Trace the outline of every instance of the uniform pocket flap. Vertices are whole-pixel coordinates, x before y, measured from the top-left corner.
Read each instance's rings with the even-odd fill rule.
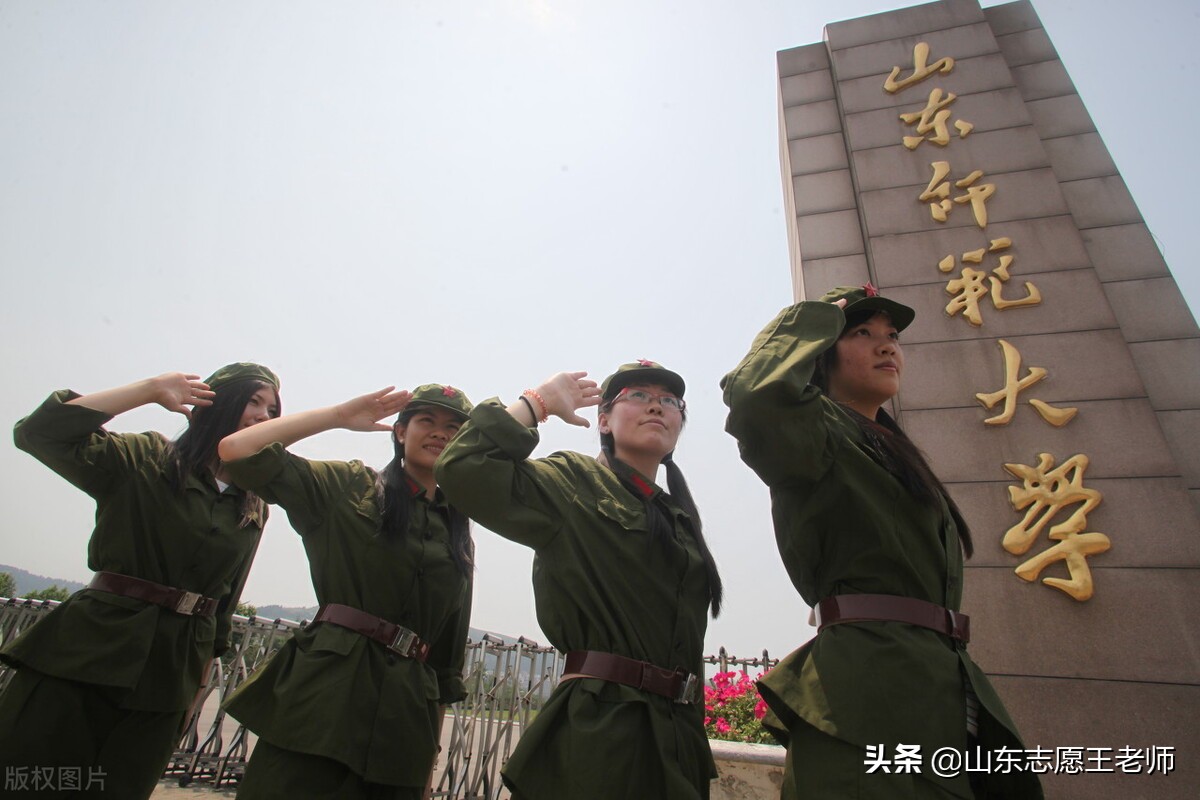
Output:
[[[648,532],[647,517],[641,506],[633,507],[617,502],[614,498],[602,497],[597,502],[597,510],[605,517],[616,523],[626,531],[644,533]]]

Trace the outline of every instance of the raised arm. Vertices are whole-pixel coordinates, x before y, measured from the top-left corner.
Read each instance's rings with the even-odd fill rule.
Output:
[[[466,425],[439,457],[435,471],[438,483],[452,504],[477,522],[511,540],[537,549],[553,539],[561,529],[563,504],[571,501],[577,490],[571,457],[560,453],[545,459],[528,459],[539,441],[531,406],[539,418],[556,415],[571,424],[587,426],[587,422],[576,411],[600,403],[600,388],[581,371],[557,374],[537,387],[528,404],[520,399],[506,407],[495,398],[476,405]]]
[[[169,411],[181,414],[191,420],[191,407],[210,406],[215,395],[197,374],[173,372],[145,379],[123,386],[88,394],[69,400],[67,404],[78,405],[114,416],[151,403],[157,403]]]
[[[363,432],[391,430],[390,426],[380,421],[397,414],[410,402],[412,394],[405,390],[397,391],[391,386],[332,406],[291,414],[266,421],[238,431],[224,438],[218,446],[220,460],[227,462],[251,456],[273,443],[279,443],[286,447],[298,441],[321,432],[338,428]]]
[[[755,338],[747,355],[721,382],[729,412],[725,429],[737,439],[742,459],[769,485],[773,486],[795,479],[814,476],[824,471],[832,455],[826,439],[827,431],[820,391],[809,384],[814,372],[817,357],[835,343],[844,323],[842,305],[808,300],[783,309]]]
[[[527,390],[520,398],[505,409],[518,421],[529,428],[551,416],[556,416],[573,425],[590,427],[589,421],[575,413],[580,409],[598,405],[602,394],[596,382],[586,378],[587,371],[557,373],[545,381],[535,389]]]

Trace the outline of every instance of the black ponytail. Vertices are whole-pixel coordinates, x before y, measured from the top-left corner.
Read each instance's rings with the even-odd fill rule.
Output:
[[[704,561],[709,580],[712,615],[714,619],[719,616],[723,599],[723,585],[715,560],[708,547],[702,532],[702,526],[699,513],[683,473],[673,459],[673,454],[668,454],[664,459],[663,463],[667,474],[668,492],[675,501],[693,522],[692,529],[698,548]]]

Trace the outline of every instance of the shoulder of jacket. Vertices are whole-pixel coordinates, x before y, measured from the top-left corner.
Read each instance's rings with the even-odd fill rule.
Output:
[[[570,494],[575,496],[600,494],[607,490],[607,486],[611,480],[613,486],[619,485],[614,474],[599,463],[594,457],[574,451],[564,451],[555,452],[539,461],[551,470],[555,480],[570,489]]]

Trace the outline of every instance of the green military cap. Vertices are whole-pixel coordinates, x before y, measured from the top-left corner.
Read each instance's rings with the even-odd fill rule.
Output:
[[[244,380],[257,380],[271,385],[278,391],[280,387],[280,381],[273,371],[266,367],[252,362],[236,362],[220,368],[204,381],[208,385],[210,390],[216,390],[221,387]]]
[[[681,399],[684,395],[685,383],[681,376],[657,363],[646,359],[640,359],[636,361],[622,365],[612,374],[605,378],[601,386],[603,400],[609,400],[623,388],[634,383],[662,385]]]
[[[411,391],[413,396],[406,408],[410,409],[420,405],[434,405],[450,411],[466,419],[474,406],[462,391],[449,385],[433,384],[424,384]]]
[[[871,310],[881,311],[887,314],[898,331],[904,330],[915,318],[914,310],[895,301],[883,297],[869,281],[865,286],[851,287],[838,287],[829,291],[820,298],[821,302],[833,303],[840,299],[846,299],[847,303],[843,310],[848,315],[856,311]]]

